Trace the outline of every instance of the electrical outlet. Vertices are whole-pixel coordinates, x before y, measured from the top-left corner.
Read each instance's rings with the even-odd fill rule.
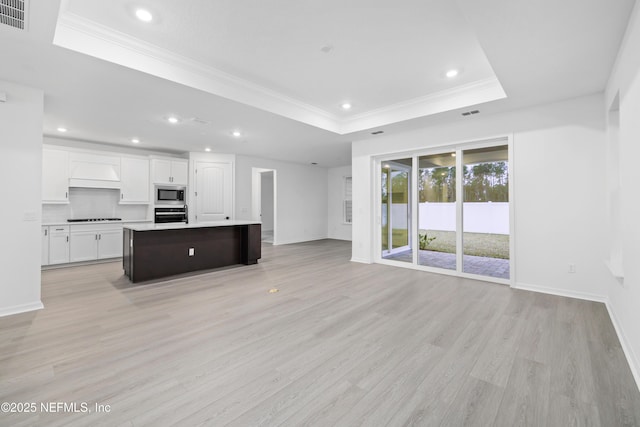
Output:
[[[195,249],[193,248],[189,248],[188,252],[189,256],[194,256],[195,253]]]
[[[576,265],[574,264],[569,264],[568,271],[570,273],[576,273]]]

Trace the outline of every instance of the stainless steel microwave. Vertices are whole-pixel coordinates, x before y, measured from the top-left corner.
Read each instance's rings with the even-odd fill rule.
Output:
[[[185,203],[186,187],[174,186],[155,186],[155,201],[156,205],[184,205]]]

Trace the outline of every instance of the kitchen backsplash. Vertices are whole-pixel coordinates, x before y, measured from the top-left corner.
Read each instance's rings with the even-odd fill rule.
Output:
[[[42,215],[42,223],[65,221],[68,219],[89,218],[121,218],[124,220],[143,220],[151,218],[149,205],[119,205],[120,191],[115,189],[74,188],[70,188],[69,195],[69,204],[60,205],[48,204],[43,204]]]

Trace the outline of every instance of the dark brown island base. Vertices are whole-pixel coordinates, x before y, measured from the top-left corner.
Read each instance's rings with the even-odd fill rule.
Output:
[[[256,264],[261,257],[261,224],[257,222],[243,221],[225,221],[217,223],[125,226],[123,237],[123,265],[125,274],[133,283],[190,272],[210,269],[239,264]]]

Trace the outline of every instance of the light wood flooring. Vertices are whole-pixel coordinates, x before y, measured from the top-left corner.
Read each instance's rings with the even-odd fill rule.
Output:
[[[43,271],[43,310],[0,319],[0,402],[35,402],[39,410],[29,414],[0,414],[1,426],[163,426],[167,425],[302,426],[407,426],[619,426],[640,424],[640,395],[603,304],[514,290],[506,286],[381,265],[350,263],[350,242],[324,241],[274,247],[265,245],[260,263],[158,282],[132,285],[123,276],[120,262]],[[44,402],[86,403],[91,413],[43,413],[39,405]],[[94,412],[96,403],[110,407],[110,412]]]

